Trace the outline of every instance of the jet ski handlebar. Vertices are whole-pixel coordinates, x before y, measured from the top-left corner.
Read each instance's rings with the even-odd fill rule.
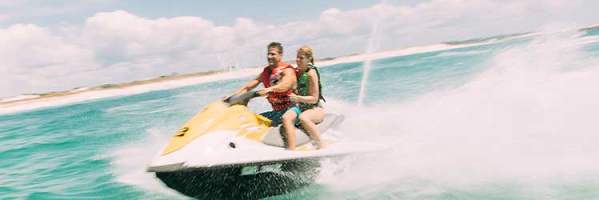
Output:
[[[241,94],[235,95],[234,95],[224,100],[225,103],[229,103],[231,105],[247,105],[248,102],[253,98],[260,96],[257,91],[249,91]]]

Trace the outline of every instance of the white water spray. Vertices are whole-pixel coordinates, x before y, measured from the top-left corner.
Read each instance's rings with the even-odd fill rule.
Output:
[[[367,47],[365,53],[368,54],[375,52],[378,48],[380,40],[380,25],[383,21],[380,16],[376,16],[371,24],[373,24],[370,35],[368,39]],[[358,105],[362,107],[366,94],[366,90],[369,73],[372,64],[372,60],[373,59],[369,58],[364,61],[363,68],[363,76],[360,84],[360,88],[358,100]],[[379,5],[383,5],[386,3],[382,1]]]
[[[112,158],[111,166],[117,181],[126,184],[139,187],[148,191],[155,192],[173,197],[181,196],[174,191],[168,188],[155,177],[154,173],[146,172],[147,165],[156,154],[163,146],[165,141],[168,141],[169,135],[162,134],[167,130],[152,128],[147,130],[148,136],[142,140],[123,145],[121,148],[115,149],[107,154]]]
[[[382,142],[394,148],[374,159],[357,163],[348,173],[338,176],[337,182],[328,180],[329,184],[350,191],[363,187],[373,188],[413,188],[406,193],[425,196],[453,189],[460,191],[476,190],[487,183],[494,190],[500,190],[494,183],[506,183],[524,187],[518,190],[526,194],[540,195],[549,199],[555,183],[573,183],[585,176],[599,177],[599,146],[595,145],[599,138],[596,116],[599,111],[599,80],[599,62],[580,47],[578,36],[566,37],[543,36],[538,38],[526,45],[515,46],[498,53],[485,64],[487,69],[462,87],[448,91],[434,92],[401,104],[372,105],[367,108],[347,106],[350,111],[342,131],[361,139]],[[419,180],[426,185],[414,186],[414,180]]]

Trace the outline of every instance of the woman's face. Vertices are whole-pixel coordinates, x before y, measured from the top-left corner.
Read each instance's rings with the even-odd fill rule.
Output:
[[[306,69],[310,61],[309,57],[308,57],[300,51],[297,54],[296,58],[296,62],[299,68],[302,69]]]

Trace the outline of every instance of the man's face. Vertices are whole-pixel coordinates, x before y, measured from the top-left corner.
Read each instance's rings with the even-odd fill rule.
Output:
[[[274,66],[278,64],[281,60],[282,56],[279,52],[277,48],[270,48],[268,49],[267,58],[269,65]]]

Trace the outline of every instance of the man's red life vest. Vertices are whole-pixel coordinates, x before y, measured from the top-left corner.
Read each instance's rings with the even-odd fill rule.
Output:
[[[261,74],[261,81],[266,89],[267,88],[276,85],[281,79],[283,75],[283,71],[288,68],[293,68],[292,66],[286,63],[281,61],[275,68],[271,70],[267,65]],[[273,110],[277,111],[286,109],[292,105],[292,103],[289,98],[289,96],[293,91],[293,89],[290,89],[285,92],[271,92],[267,94],[267,98],[273,109]]]

